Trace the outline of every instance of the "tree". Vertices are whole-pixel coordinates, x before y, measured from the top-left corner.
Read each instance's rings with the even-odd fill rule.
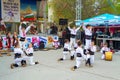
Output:
[[[68,20],[71,21],[75,20],[75,0],[53,0],[52,3],[52,5],[51,5],[54,11],[53,14],[54,15],[53,18],[56,23],[58,23],[60,18],[70,19]]]
[[[99,15],[105,13],[109,13],[113,14],[118,15],[120,14],[120,0],[82,0],[82,20],[92,17],[93,17],[97,15]],[[55,22],[56,22],[58,23],[60,18],[66,18],[70,20],[68,21],[74,21],[76,17],[76,9],[75,11],[76,4],[75,6],[76,0],[53,0],[52,3],[52,5],[51,5],[53,9],[54,13],[53,11],[54,18],[53,18]]]

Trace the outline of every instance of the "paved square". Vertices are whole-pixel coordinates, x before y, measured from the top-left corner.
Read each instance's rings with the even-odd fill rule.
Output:
[[[74,71],[71,71],[70,68],[75,65],[75,61],[66,60],[66,61],[61,62],[57,62],[57,59],[61,57],[62,57],[62,49],[57,49],[59,50],[40,51],[38,51],[34,52],[34,60],[40,62],[40,64],[32,66],[27,65],[29,66],[23,68],[23,67],[16,68],[14,69],[10,69],[10,65],[13,61],[14,57],[12,52],[12,56],[9,56],[3,55],[3,57],[0,57],[0,80],[120,80],[120,56],[119,52],[113,55],[113,61],[108,61],[100,60],[101,55],[98,51],[95,55],[95,63],[93,67],[91,68],[85,66],[83,60],[81,67],[78,69]]]

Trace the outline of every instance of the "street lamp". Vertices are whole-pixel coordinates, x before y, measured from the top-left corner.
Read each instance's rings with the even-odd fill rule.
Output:
[[[82,5],[81,7],[82,3],[82,0],[76,0],[76,20],[81,20],[81,10],[82,8],[81,9]]]
[[[95,13],[98,14],[98,12],[100,8],[100,2],[99,4],[98,0],[96,0],[94,4],[92,5],[94,8]]]

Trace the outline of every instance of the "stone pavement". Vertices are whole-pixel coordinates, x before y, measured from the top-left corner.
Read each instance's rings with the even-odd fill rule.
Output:
[[[120,56],[119,52],[113,55],[113,61],[108,61],[100,60],[101,54],[98,52],[96,53],[95,58],[95,62],[94,67],[90,68],[85,66],[83,60],[81,67],[78,69],[74,71],[71,71],[70,68],[75,65],[75,61],[66,60],[66,61],[61,62],[57,62],[57,59],[61,57],[62,55],[62,49],[57,49],[59,50],[40,51],[36,51],[34,54],[34,60],[40,62],[40,64],[32,66],[27,65],[29,66],[23,68],[23,67],[16,68],[14,69],[10,69],[10,65],[13,61],[13,54],[12,52],[12,56],[9,56],[3,55],[3,57],[0,57],[0,80],[120,80]]]

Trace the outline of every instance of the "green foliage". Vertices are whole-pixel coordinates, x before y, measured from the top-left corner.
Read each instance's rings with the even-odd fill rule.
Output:
[[[53,0],[52,3],[51,7],[52,7],[54,11],[53,14],[54,15],[53,18],[56,23],[58,23],[60,18],[65,18],[70,20],[68,21],[72,21],[75,20],[75,0]]]
[[[105,13],[109,13],[117,15],[120,15],[120,0],[82,0],[82,20],[98,15]],[[75,7],[76,0],[53,0],[52,3],[51,7],[52,7],[54,12],[53,13],[53,18],[56,23],[58,23],[60,18],[66,18],[70,20],[68,21],[74,21],[76,17],[76,11],[75,9],[76,5]],[[95,6],[95,2],[98,1],[99,5],[98,4],[96,8]]]

